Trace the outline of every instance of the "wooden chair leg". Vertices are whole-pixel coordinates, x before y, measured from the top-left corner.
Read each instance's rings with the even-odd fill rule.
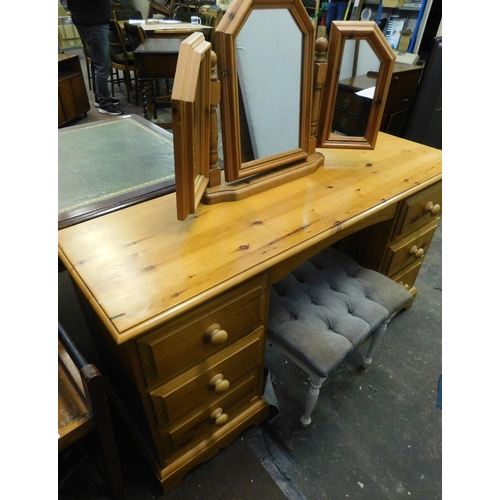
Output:
[[[378,329],[373,332],[368,350],[363,360],[363,367],[366,368],[371,364],[373,354],[383,337],[387,329],[387,324],[388,326],[389,320],[381,325]]]
[[[309,385],[309,389],[307,395],[304,414],[300,420],[303,427],[307,427],[311,422],[311,415],[314,408],[317,402],[319,395],[320,389],[323,383],[326,379],[315,374],[309,373],[310,379]]]
[[[106,393],[106,389],[104,379],[93,365],[85,365],[81,371],[82,379],[90,396],[93,414],[101,443],[108,482],[110,489],[111,496],[113,500],[125,500],[125,492],[120,468],[117,448]]]

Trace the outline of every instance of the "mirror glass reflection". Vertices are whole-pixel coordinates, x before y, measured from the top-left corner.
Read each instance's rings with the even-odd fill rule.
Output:
[[[238,79],[238,92],[242,162],[260,159],[299,147],[302,61],[300,55],[302,51],[302,34],[289,11],[284,9],[265,9],[252,11],[235,39]]]
[[[345,40],[338,85],[331,130],[334,135],[345,136],[357,136],[364,137],[365,135],[380,67],[380,61],[366,40]]]

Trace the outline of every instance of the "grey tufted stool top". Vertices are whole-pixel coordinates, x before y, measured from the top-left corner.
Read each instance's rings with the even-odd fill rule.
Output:
[[[362,267],[349,257],[333,248],[327,248],[314,256],[271,287],[271,291],[268,328],[268,339],[275,345],[281,348],[310,373],[316,374],[318,378],[317,393],[322,382],[334,367],[340,363],[350,352],[377,330],[381,338],[390,319],[395,313],[412,300],[412,294],[382,274]],[[376,345],[371,350],[367,363],[371,362],[371,353]]]

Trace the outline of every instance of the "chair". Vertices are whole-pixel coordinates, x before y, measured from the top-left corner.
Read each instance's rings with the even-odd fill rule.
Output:
[[[350,352],[371,337],[370,345],[362,363],[365,368],[371,363],[374,351],[381,340],[392,317],[413,299],[411,293],[382,274],[362,267],[348,256],[333,248],[327,248],[314,256],[271,287],[268,327],[268,341],[309,374],[310,380],[304,413],[300,420],[304,427],[310,424],[312,412],[318,399],[320,388],[332,370],[343,361]]]
[[[83,52],[86,64],[86,66],[88,81],[89,91],[92,91],[91,60],[90,53],[87,45],[83,39],[82,37],[82,42]]]
[[[116,10],[118,11],[113,11],[113,16],[114,20],[121,21],[127,21],[131,19],[138,20],[142,20],[143,18],[141,11],[137,10]]]
[[[112,69],[123,72],[125,82],[127,89],[127,102],[130,103],[130,95],[132,88],[132,79],[131,74],[133,73],[134,77],[136,104],[138,106],[138,92],[137,77],[135,69],[134,58],[133,52],[127,49],[127,47],[122,29],[117,20],[110,20],[110,34],[109,41],[111,56]],[[111,76],[111,83],[112,95],[114,98],[114,87],[115,81],[112,71]],[[117,84],[120,85],[120,78],[118,78]]]
[[[105,466],[108,485],[113,499],[118,500],[125,499],[124,487],[118,458],[118,454],[106,394],[105,383],[99,370],[92,364],[88,364],[61,324],[59,322],[58,362],[58,452],[62,451],[92,431],[97,430],[100,440]]]
[[[164,15],[165,19],[169,18],[173,18],[175,4],[175,0],[149,0],[149,7],[147,17],[149,19],[153,18],[154,14],[159,14]]]
[[[130,45],[133,50],[137,49],[145,40],[146,36],[144,31],[142,27],[138,25],[131,24],[125,20],[123,27],[129,41]]]
[[[214,50],[214,45],[213,41],[215,28],[215,23],[216,17],[209,14],[201,13],[200,12],[199,16],[201,20],[201,24],[205,26],[209,26],[211,28],[204,28],[203,31],[206,41],[212,44],[212,50]]]

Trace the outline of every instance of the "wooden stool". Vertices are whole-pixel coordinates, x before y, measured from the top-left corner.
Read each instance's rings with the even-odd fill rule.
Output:
[[[304,414],[300,420],[304,427],[310,424],[312,412],[319,396],[319,390],[330,372],[355,348],[372,335],[368,351],[363,360],[363,366],[367,367],[371,363],[373,353],[385,333],[387,325],[396,312],[412,300],[412,295],[402,287],[380,273],[362,267],[349,257],[333,248],[327,248],[314,256],[271,287],[268,327],[268,340],[310,375],[310,381]]]

